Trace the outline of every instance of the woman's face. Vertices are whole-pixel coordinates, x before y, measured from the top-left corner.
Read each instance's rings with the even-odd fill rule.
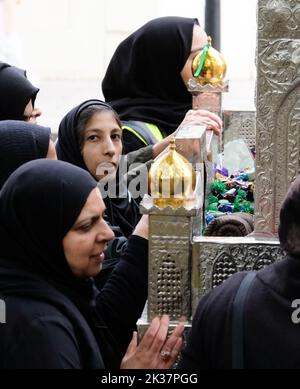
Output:
[[[71,229],[66,235],[63,240],[64,253],[71,270],[76,276],[85,278],[94,277],[100,272],[104,258],[104,252],[107,248],[107,242],[113,239],[114,235],[112,231],[103,219],[105,207],[98,188],[95,188],[90,194],[75,223]]]
[[[55,146],[52,140],[50,138],[48,152],[46,158],[48,159],[57,160],[57,155],[56,151]]]
[[[34,108],[32,102],[31,98],[30,100],[26,106],[23,115],[24,121],[33,123],[37,123],[37,117],[41,116],[41,112],[38,108]]]
[[[194,26],[192,43],[191,52],[181,72],[181,76],[186,86],[188,86],[188,83],[189,79],[194,78],[192,72],[192,62],[195,57],[203,48],[207,43],[207,36],[205,32],[200,26],[195,24]]]
[[[114,114],[110,111],[107,110],[95,113],[87,123],[84,134],[84,141],[82,151],[83,160],[90,173],[98,180],[104,178],[107,180],[114,178],[117,170],[122,152],[122,130],[115,119]]]

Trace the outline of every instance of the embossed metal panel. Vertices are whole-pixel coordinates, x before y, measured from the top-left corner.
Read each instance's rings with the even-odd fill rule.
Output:
[[[148,319],[151,320],[157,315],[166,314],[170,315],[170,320],[176,320],[184,316],[188,321],[191,315],[190,269],[190,249],[192,226],[192,219],[187,217],[175,216],[177,217],[167,216],[150,215],[150,229],[149,252],[150,256],[149,267],[148,311]]]
[[[243,139],[249,148],[255,145],[255,124],[256,126],[255,117],[255,111],[231,111],[223,111],[222,115],[224,131],[224,144],[230,141],[238,139]]]
[[[199,237],[194,239],[193,247],[192,262],[192,307],[193,313],[196,308],[199,298],[211,289],[219,285],[235,272],[241,271],[258,270],[279,260],[285,255],[279,245],[279,242],[275,240],[259,240],[252,238],[207,237]]]

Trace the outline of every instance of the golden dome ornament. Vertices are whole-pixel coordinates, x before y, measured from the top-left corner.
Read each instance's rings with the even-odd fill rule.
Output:
[[[207,85],[220,86],[224,85],[223,80],[225,76],[227,67],[226,63],[222,55],[215,49],[211,45],[212,40],[211,37],[208,37],[208,42],[205,46],[203,50],[195,57],[192,63],[192,71],[193,75],[197,80],[200,85]]]
[[[153,163],[149,172],[149,182],[150,192],[154,205],[160,208],[164,208],[168,206],[175,208],[179,208],[185,206],[188,202],[188,201],[193,199],[196,185],[196,174],[190,162],[179,153],[176,150],[175,137],[170,142],[170,150],[161,156]]]

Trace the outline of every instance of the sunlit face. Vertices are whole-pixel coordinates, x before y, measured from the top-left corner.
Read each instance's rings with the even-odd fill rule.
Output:
[[[192,64],[193,60],[195,57],[203,48],[207,43],[207,36],[205,32],[200,26],[195,24],[194,26],[192,43],[191,52],[181,72],[181,76],[186,86],[188,85],[188,83],[189,79],[193,78],[192,69]]]
[[[105,178],[107,180],[111,179],[115,176],[119,163],[122,152],[122,130],[119,126],[112,112],[106,110],[104,111],[95,113],[87,123],[84,134],[84,141],[82,151],[82,155],[86,166],[91,174],[98,180]]]
[[[24,121],[33,123],[37,123],[37,119],[40,115],[41,117],[41,112],[38,108],[34,108],[32,102],[31,98],[29,102],[26,106],[24,111],[23,116]]]
[[[55,146],[52,140],[49,141],[49,145],[48,152],[46,158],[48,159],[57,160],[57,156]]]
[[[71,270],[76,276],[85,278],[94,277],[100,272],[104,258],[104,252],[107,248],[107,242],[113,239],[114,235],[112,231],[104,220],[103,217],[105,206],[101,197],[99,189],[95,188],[90,194],[75,223],[63,240],[64,253]]]

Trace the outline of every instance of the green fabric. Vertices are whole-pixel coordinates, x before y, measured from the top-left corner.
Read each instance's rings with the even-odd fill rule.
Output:
[[[194,74],[194,77],[198,77],[200,74],[204,64],[207,54],[208,50],[211,45],[210,44],[206,44],[208,45],[205,45],[203,51],[200,62],[196,71]]]
[[[153,145],[148,145],[150,146],[147,146],[137,150],[131,152],[126,155],[127,159],[127,162],[128,166],[138,163],[147,163],[148,161],[152,161],[153,157]]]

